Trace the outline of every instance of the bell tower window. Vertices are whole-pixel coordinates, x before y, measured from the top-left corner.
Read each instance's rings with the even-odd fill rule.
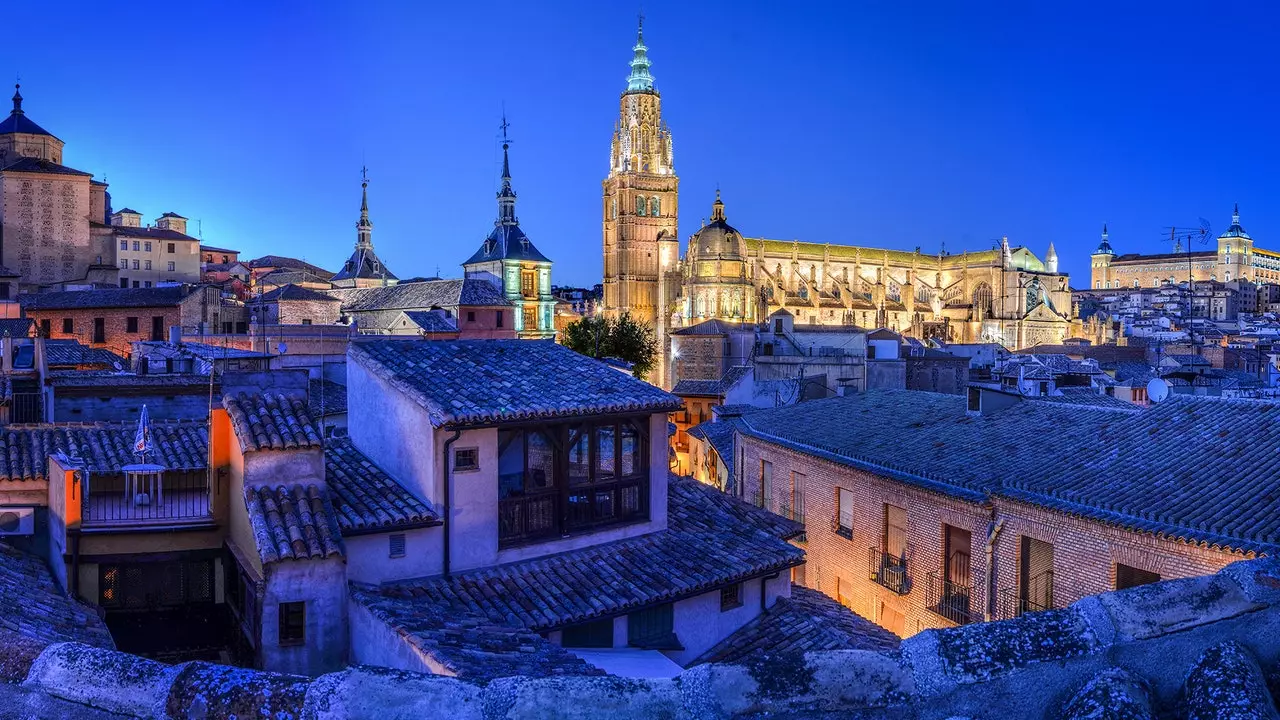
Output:
[[[660,216],[660,197],[655,196],[650,199],[649,206],[649,215],[656,217]]]
[[[638,196],[636,199],[636,214],[639,216],[644,216],[646,213],[646,199],[642,196]]]

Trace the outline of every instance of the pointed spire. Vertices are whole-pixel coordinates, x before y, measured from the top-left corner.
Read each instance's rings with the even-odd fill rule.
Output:
[[[1056,250],[1052,241],[1051,240],[1046,256],[1045,266],[1048,273],[1057,273],[1058,271],[1059,259]]]
[[[367,199],[367,189],[369,182],[367,167],[362,167],[361,173],[362,175],[362,199],[360,211],[360,218],[357,224],[358,235],[357,242],[357,249],[367,248],[371,250],[372,246],[371,235],[373,227],[369,217],[369,213]]]
[[[1101,241],[1094,253],[1095,255],[1106,254],[1115,255],[1109,243],[1109,237],[1107,225],[1104,221],[1104,223],[1101,234]]]
[[[20,83],[15,83],[15,93],[12,99],[13,101],[13,108],[10,114],[17,115],[23,115],[22,103],[23,99],[20,93]]]
[[[1232,219],[1232,225],[1240,225],[1240,216],[1238,202],[1234,204]]]
[[[643,13],[639,17],[637,41],[633,49],[634,55],[630,63],[631,71],[628,77],[627,93],[640,92],[654,92],[654,79],[649,72],[650,62],[647,56],[647,49],[643,41]]]
[[[503,144],[503,165],[500,190],[497,194],[499,214],[495,225],[517,225],[518,221],[515,215],[516,194],[512,187],[509,160],[509,146],[511,141],[508,135],[509,124],[504,111],[501,125]]]

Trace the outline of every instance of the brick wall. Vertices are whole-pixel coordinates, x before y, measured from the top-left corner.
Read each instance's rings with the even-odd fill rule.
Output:
[[[1117,562],[1159,574],[1164,580],[1209,574],[1245,556],[1131,531],[1000,497],[988,503],[971,502],[826,460],[739,433],[736,447],[738,471],[744,499],[759,503],[761,461],[772,463],[772,487],[767,490],[768,508],[786,515],[797,504],[793,497],[793,473],[800,473],[808,560],[796,581],[836,598],[861,615],[908,636],[923,629],[952,626],[952,622],[927,607],[929,573],[943,574],[945,524],[970,532],[970,611],[980,619],[989,607],[997,618],[1001,610],[999,590],[1018,588],[1022,535],[1053,544],[1054,607],[1062,607],[1085,596],[1114,589]],[[906,561],[909,583],[903,595],[871,579],[871,547],[879,548],[883,538],[885,503],[906,509],[907,523]],[[834,530],[839,488],[852,492],[854,509],[852,538],[848,538]],[[994,571],[990,590],[987,586],[986,536],[993,516],[1004,520],[993,548]]]
[[[969,371],[969,359],[962,357],[953,358],[931,357],[906,357],[906,388],[910,390],[918,390],[951,394],[964,394],[968,385]]]
[[[45,310],[27,309],[27,315],[41,328],[46,320],[49,325],[49,338],[54,339],[73,339],[95,348],[105,348],[126,357],[131,354],[133,341],[152,339],[152,325],[154,317],[161,317],[161,333],[158,339],[166,340],[169,326],[181,324],[182,317],[179,306],[165,307],[62,309]],[[103,342],[95,342],[94,331],[96,318],[102,318],[104,327]],[[129,332],[129,318],[136,318],[136,332]],[[71,332],[64,332],[64,322],[67,318],[72,321]]]
[[[672,342],[679,355],[674,359],[674,371],[673,384],[683,379],[698,380],[719,380],[727,369],[725,359],[725,338],[718,335],[699,336],[694,335],[672,337]]]
[[[269,317],[268,322],[290,325],[295,324],[303,324],[305,319],[309,324],[327,325],[336,323],[340,315],[340,303],[331,301],[309,300],[284,300],[276,303],[276,312],[269,314],[279,316],[274,318]]]

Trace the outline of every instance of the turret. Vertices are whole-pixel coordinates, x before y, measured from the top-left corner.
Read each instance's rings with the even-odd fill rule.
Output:
[[[1102,229],[1100,244],[1092,255],[1092,273],[1093,289],[1102,289],[1110,287],[1110,265],[1115,254],[1109,243],[1109,234],[1105,222]]]
[[[1058,274],[1059,259],[1054,246],[1052,242],[1050,242],[1045,261],[1046,272],[1053,274]]]

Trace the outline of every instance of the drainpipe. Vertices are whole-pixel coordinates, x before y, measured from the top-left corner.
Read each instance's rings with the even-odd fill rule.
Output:
[[[462,431],[456,428],[453,435],[444,442],[443,449],[442,467],[443,471],[443,490],[442,509],[443,553],[442,570],[445,577],[450,576],[451,570],[451,486],[450,457],[449,452],[452,445],[460,436]]]
[[[994,585],[995,577],[993,561],[994,553],[994,545],[1003,524],[1003,518],[996,518],[994,508],[992,514],[992,521],[988,524],[986,546],[986,562],[985,589],[987,597],[984,607],[984,621],[991,621],[993,617],[993,609],[995,597]]]

